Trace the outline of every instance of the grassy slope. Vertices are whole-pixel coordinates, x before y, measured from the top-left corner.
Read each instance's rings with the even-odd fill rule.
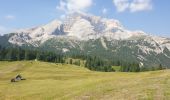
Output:
[[[117,72],[113,73],[95,72],[90,71],[84,68],[72,65],[65,65],[49,63],[41,62],[21,61],[23,62],[0,62],[0,100],[56,100],[61,99],[65,100],[69,99],[80,99],[87,100],[91,99],[100,100],[106,99],[105,100],[145,100],[166,100],[170,99],[170,70],[158,71],[153,72],[131,73],[125,73]],[[11,78],[18,74],[20,74],[26,78],[27,80],[14,83],[10,83]]]

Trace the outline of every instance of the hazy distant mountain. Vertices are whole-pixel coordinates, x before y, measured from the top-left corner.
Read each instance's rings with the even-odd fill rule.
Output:
[[[18,31],[13,33],[4,35],[5,36],[0,36],[0,44],[3,45],[11,45],[9,44],[22,46],[24,45],[36,47],[44,48],[58,52],[70,54],[68,53],[77,53],[82,54],[97,55],[107,59],[118,59],[132,61],[137,61],[144,65],[151,66],[161,64],[170,68],[170,39],[166,38],[148,35],[148,34],[141,31],[131,31],[124,28],[118,20],[103,18],[83,13],[74,13],[67,16],[64,21],[56,20],[53,21],[48,24],[29,29],[18,30]]]

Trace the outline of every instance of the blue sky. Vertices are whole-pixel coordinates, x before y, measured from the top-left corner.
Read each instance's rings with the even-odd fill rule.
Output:
[[[110,18],[116,19],[120,21],[124,27],[130,30],[142,30],[150,34],[161,36],[166,36],[170,37],[170,14],[169,12],[170,8],[169,3],[170,5],[170,0],[0,0],[0,34],[1,34],[7,33],[21,28],[27,28],[36,26],[48,23],[54,19],[60,19],[66,14],[73,11],[81,11],[93,14],[94,15]]]

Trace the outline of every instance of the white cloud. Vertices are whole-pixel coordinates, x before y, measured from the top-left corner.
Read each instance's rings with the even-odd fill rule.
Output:
[[[118,12],[123,12],[127,10],[128,11],[132,12],[136,12],[143,11],[152,10],[152,5],[153,7],[152,0],[113,0],[113,2]]]
[[[16,18],[15,17],[14,15],[8,15],[4,17],[4,18],[8,20],[12,20]]]
[[[102,9],[102,14],[107,14],[108,10],[105,8]]]
[[[89,7],[91,7],[93,5],[93,1],[91,0],[60,0],[60,4],[56,7],[58,10],[61,10],[67,13],[69,12],[82,11],[87,11]]]
[[[151,10],[152,8],[152,1],[150,0],[135,0],[131,3],[130,7],[130,11],[133,12],[142,11],[147,10]]]
[[[67,4],[65,4],[67,3],[62,0],[60,0],[60,5],[56,7],[58,10],[66,11]]]
[[[129,8],[129,0],[113,0],[114,5],[115,5],[118,12],[122,12]]]

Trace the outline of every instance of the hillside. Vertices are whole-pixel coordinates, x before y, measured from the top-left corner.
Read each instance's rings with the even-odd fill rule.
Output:
[[[130,100],[168,100],[170,97],[170,70],[156,71],[151,72],[131,73],[112,72],[108,73],[102,72],[96,72],[90,71],[82,67],[74,66],[74,65],[47,63],[43,62],[27,61],[21,61],[19,62],[0,62],[0,99],[3,100],[33,100],[31,99],[38,100],[52,100],[57,99],[65,100],[69,99],[88,100],[104,100],[102,99],[109,100],[125,100],[123,99]],[[12,83],[11,84],[10,79],[16,76],[17,74],[21,74],[26,80],[18,82]]]

